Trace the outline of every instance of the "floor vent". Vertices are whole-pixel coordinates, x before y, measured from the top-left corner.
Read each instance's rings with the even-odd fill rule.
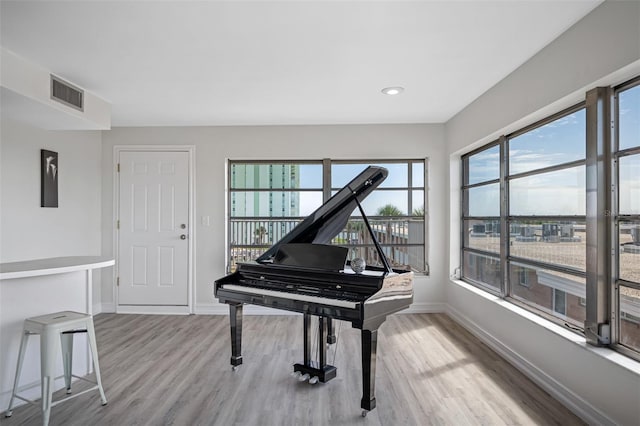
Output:
[[[83,111],[84,94],[83,90],[55,76],[51,75],[51,99],[57,101],[80,111]]]

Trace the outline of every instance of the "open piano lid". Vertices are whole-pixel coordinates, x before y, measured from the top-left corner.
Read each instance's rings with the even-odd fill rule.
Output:
[[[369,166],[338,192],[263,254],[255,260],[259,263],[268,263],[272,262],[281,245],[297,243],[329,244],[332,239],[344,229],[352,213],[356,208],[360,208],[359,203],[365,198],[386,179],[388,172],[386,168],[375,166]],[[366,222],[363,210],[361,212]],[[373,233],[372,238],[376,241]]]

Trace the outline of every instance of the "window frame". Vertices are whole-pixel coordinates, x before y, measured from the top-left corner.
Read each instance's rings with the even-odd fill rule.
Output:
[[[424,235],[422,235],[422,243],[408,243],[403,244],[389,243],[381,243],[382,248],[389,247],[389,251],[399,247],[420,247],[425,256],[422,260],[424,267],[423,271],[414,271],[414,273],[429,275],[428,253],[428,218],[429,214],[428,203],[428,158],[350,160],[346,159],[330,159],[326,158],[321,160],[272,159],[268,160],[232,159],[227,160],[228,175],[227,192],[227,218],[226,269],[228,273],[233,272],[235,268],[234,249],[241,248],[268,249],[271,245],[276,243],[279,238],[266,244],[257,246],[233,245],[233,221],[239,219],[251,222],[269,221],[273,220],[277,221],[285,218],[275,216],[271,217],[257,216],[233,216],[231,207],[234,203],[233,194],[239,192],[260,192],[264,193],[277,192],[322,192],[322,203],[326,202],[332,195],[332,191],[342,189],[332,187],[332,165],[339,164],[365,165],[374,164],[407,164],[407,186],[375,188],[374,192],[389,191],[407,191],[407,215],[397,216],[386,216],[366,215],[369,221],[380,219],[405,219],[414,217],[413,212],[416,206],[413,205],[414,191],[421,191],[424,202],[424,211],[420,218],[423,223]],[[264,165],[309,164],[322,165],[322,187],[315,188],[232,188],[232,181],[233,165]],[[422,186],[414,186],[413,164],[421,164],[423,169]],[[292,216],[285,219],[300,221],[304,220],[307,216]],[[357,245],[364,247],[374,247],[373,244],[363,244]],[[347,247],[356,247],[351,245]],[[241,259],[245,261],[249,259]]]
[[[561,222],[586,222],[586,215],[512,215],[510,211],[510,181],[524,177],[542,175],[546,173],[573,168],[579,166],[586,166],[586,159],[573,160],[522,172],[509,174],[509,141],[586,108],[586,103],[583,101],[548,116],[527,126],[505,135],[467,153],[462,156],[461,219],[461,279],[477,286],[493,294],[561,325],[571,322],[574,327],[582,326],[577,320],[564,316],[554,315],[549,312],[555,312],[552,305],[548,312],[536,306],[534,302],[528,302],[521,297],[514,297],[514,285],[530,288],[531,284],[524,286],[517,282],[511,282],[510,276],[514,266],[526,267],[534,269],[544,269],[576,276],[585,279],[586,271],[569,266],[542,261],[514,255],[511,252],[511,241],[510,231],[513,224],[518,223],[536,221]],[[501,225],[499,254],[465,246],[465,222],[469,220],[499,221]],[[471,216],[467,214],[469,208],[467,196],[467,189],[496,183],[500,183],[500,216]],[[500,178],[468,184],[469,170],[469,158],[474,155],[497,146],[500,146]],[[466,252],[500,259],[500,282],[494,287],[464,275]]]
[[[621,289],[626,288],[640,291],[640,283],[620,278],[620,225],[626,222],[640,223],[640,214],[619,213],[620,201],[618,192],[620,184],[619,159],[633,155],[640,155],[640,144],[619,150],[620,136],[619,93],[640,86],[640,75],[616,86],[595,88],[586,92],[584,101],[475,149],[461,156],[462,170],[461,200],[460,279],[498,296],[576,332],[582,332],[590,345],[607,346],[635,360],[640,360],[640,348],[627,346],[621,343],[620,324],[625,317],[621,312]],[[501,188],[501,246],[500,257],[504,264],[500,293],[464,275],[465,267],[465,253],[476,253],[486,256],[496,255],[466,246],[464,233],[465,221],[473,218],[465,215],[469,208],[465,199],[466,188],[487,183],[466,184],[468,157],[496,145],[501,144],[500,174]],[[585,160],[575,160],[538,169],[509,175],[508,141],[531,130],[544,125],[585,107]],[[541,216],[511,215],[509,211],[509,182],[516,178],[578,166],[585,164],[585,215]],[[577,221],[585,223],[586,254],[584,270],[515,256],[510,251],[508,230],[513,223],[526,221],[530,219],[554,221]],[[585,283],[585,298],[571,291],[572,299],[577,296],[577,305],[585,308],[586,318],[582,328],[559,316],[554,316],[511,297],[511,289],[521,283],[511,281],[511,268],[516,265],[543,268],[583,278]],[[565,311],[569,310],[568,294],[565,290]],[[555,300],[550,310],[555,310]],[[555,299],[555,288],[552,294]],[[517,276],[513,280],[520,281]]]
[[[640,361],[640,351],[629,347],[621,343],[621,321],[626,318],[621,309],[621,288],[626,287],[640,291],[640,282],[629,281],[620,277],[620,244],[619,231],[622,222],[640,222],[640,214],[621,214],[619,210],[620,206],[619,192],[620,180],[620,159],[632,155],[640,155],[640,143],[634,147],[620,149],[620,110],[619,101],[620,93],[636,87],[640,87],[640,76],[636,77],[617,86],[613,87],[612,112],[613,127],[611,149],[611,173],[613,188],[611,199],[612,212],[609,216],[608,226],[611,230],[611,242],[613,247],[611,251],[612,283],[610,290],[610,309],[619,315],[612,315],[611,328],[611,345],[615,350]]]

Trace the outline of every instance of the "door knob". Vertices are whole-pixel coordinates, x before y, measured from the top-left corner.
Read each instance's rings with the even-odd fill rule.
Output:
[[[187,238],[185,234],[181,234],[180,237],[180,239],[185,240]]]

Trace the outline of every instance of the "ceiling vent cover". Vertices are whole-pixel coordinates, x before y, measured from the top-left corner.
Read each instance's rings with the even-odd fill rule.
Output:
[[[84,94],[83,90],[51,74],[51,99],[57,101],[80,111],[83,111]]]

